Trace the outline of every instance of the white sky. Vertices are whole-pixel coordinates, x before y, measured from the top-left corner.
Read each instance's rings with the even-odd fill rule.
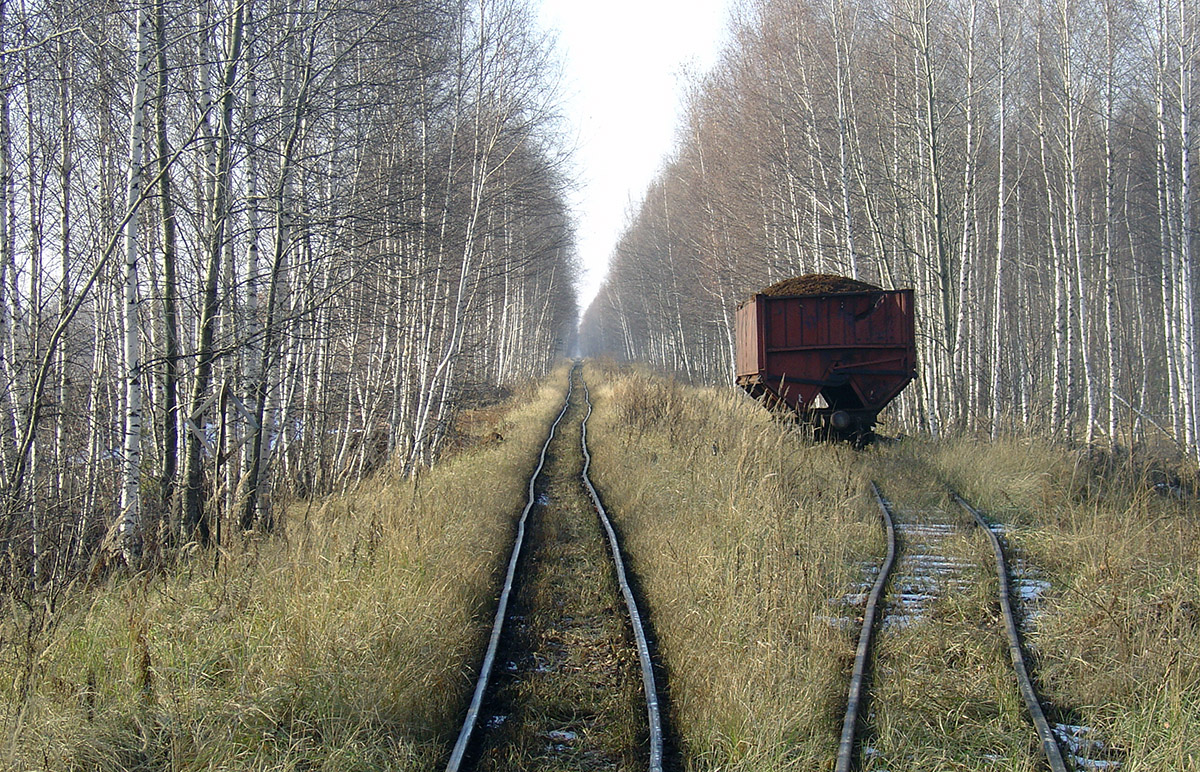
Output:
[[[682,100],[685,69],[702,72],[711,68],[723,42],[730,0],[540,0],[540,22],[557,40],[557,49],[563,64],[563,94],[568,130],[574,133],[577,192],[573,201],[577,226],[577,245],[585,269],[580,290],[581,311],[589,305],[604,277],[610,255],[625,225],[628,211],[638,202],[673,147]]]

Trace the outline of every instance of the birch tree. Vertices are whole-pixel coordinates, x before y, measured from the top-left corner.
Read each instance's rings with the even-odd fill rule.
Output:
[[[131,104],[129,151],[127,213],[124,230],[124,304],[123,308],[125,387],[124,465],[120,523],[118,528],[123,556],[129,565],[136,566],[141,558],[143,534],[141,518],[142,430],[142,371],[138,290],[139,230],[143,182],[143,158],[151,56],[154,40],[151,14],[144,3],[138,6],[136,25],[136,42],[137,60]]]
[[[694,318],[719,318],[729,304],[786,273],[829,269],[829,245],[853,243],[859,276],[888,286],[913,286],[917,292],[921,378],[901,399],[897,410],[912,427],[1001,433],[1010,414],[1018,431],[1032,427],[1093,444],[1117,442],[1119,412],[1128,410],[1130,442],[1162,428],[1195,458],[1195,249],[1196,4],[1171,0],[1089,6],[1068,2],[903,1],[885,4],[757,0],[736,21],[720,69],[697,77],[677,158],[665,166],[614,252],[612,269],[580,331],[587,352],[641,358],[708,380],[727,383],[732,375],[725,346],[713,344],[706,324],[678,324],[682,309]],[[726,228],[737,237],[711,239],[705,251],[684,235]],[[662,212],[715,213],[682,228]],[[712,162],[736,151],[737,163]]]
[[[64,586],[109,545],[130,565],[171,555],[180,542],[211,544],[241,528],[271,528],[273,495],[313,495],[389,463],[431,463],[460,410],[518,378],[543,374],[566,344],[574,321],[574,264],[548,54],[523,3],[447,4],[432,0],[180,4],[151,0],[123,8],[0,4],[0,266],[0,538],[13,575],[34,577],[22,593]]]

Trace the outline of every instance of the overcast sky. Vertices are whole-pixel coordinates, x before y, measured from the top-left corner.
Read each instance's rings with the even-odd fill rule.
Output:
[[[713,65],[724,38],[730,0],[541,0],[540,20],[544,28],[557,38],[557,49],[564,66],[563,90],[569,129],[575,136],[578,191],[574,202],[579,252],[585,267],[580,302],[586,309],[604,276],[609,256],[625,224],[630,207],[638,201],[673,147],[684,83],[683,70],[706,71]]]

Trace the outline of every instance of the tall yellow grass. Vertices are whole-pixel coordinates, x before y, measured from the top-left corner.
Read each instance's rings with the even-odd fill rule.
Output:
[[[444,755],[465,704],[490,622],[497,577],[510,545],[514,519],[524,502],[526,481],[566,387],[565,366],[543,385],[520,392],[498,420],[478,429],[483,441],[409,480],[381,472],[349,494],[287,506],[279,536],[247,542],[224,552],[214,574],[212,555],[196,555],[165,575],[114,578],[104,587],[78,593],[59,612],[59,621],[31,645],[35,677],[24,694],[16,666],[0,682],[0,763],[11,769],[128,770],[430,769]],[[27,618],[20,609],[5,609],[5,640],[13,640]]]
[[[591,431],[593,477],[622,534],[634,574],[639,579],[667,673],[671,714],[687,769],[755,770],[832,768],[857,630],[840,629],[830,618],[846,612],[836,602],[859,577],[862,557],[883,552],[882,532],[867,500],[854,451],[845,446],[814,446],[799,441],[794,428],[728,389],[695,389],[647,375],[589,366],[587,374],[596,407]]]
[[[1013,440],[986,442],[962,440],[927,448],[936,471],[1000,519],[1014,526],[1007,539],[1052,583],[1032,637],[1044,692],[1051,704],[1074,710],[1073,719],[1094,728],[1123,759],[1122,772],[1200,769],[1200,502],[1190,495],[1155,485],[1151,476],[1135,469],[1102,465],[1083,454],[1043,443]]]

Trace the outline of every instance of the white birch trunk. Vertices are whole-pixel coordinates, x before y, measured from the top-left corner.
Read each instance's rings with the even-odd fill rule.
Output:
[[[997,145],[997,182],[995,251],[991,309],[990,352],[990,429],[993,440],[999,437],[1001,417],[1000,375],[1002,367],[1002,336],[1004,268],[1007,212],[1008,181],[1006,176],[1007,74],[1005,23],[1002,0],[995,0],[994,7],[997,30],[997,104],[998,108]],[[1009,405],[1009,399],[1014,393],[1010,390],[1005,396],[1004,403]]]
[[[61,199],[60,220],[60,262],[61,268],[59,306],[60,319],[65,319],[70,302],[70,279],[72,266],[71,217],[73,158],[72,112],[74,107],[71,86],[72,74],[69,62],[69,48],[65,40],[60,40],[57,49],[59,72],[59,128],[61,136],[61,159],[59,183]],[[54,456],[59,460],[56,484],[58,490],[64,493],[66,486],[66,430],[67,422],[65,414],[56,420]],[[57,362],[58,376],[56,387],[58,404],[66,405],[68,377],[67,367],[68,363],[66,349],[60,349]],[[0,485],[4,473],[0,472]]]
[[[954,330],[955,341],[953,345],[955,360],[953,364],[955,380],[963,385],[956,400],[959,420],[966,426],[974,419],[970,383],[977,377],[978,369],[972,366],[971,353],[967,345],[970,341],[969,329],[972,321],[970,295],[977,290],[971,286],[974,257],[972,233],[974,229],[975,145],[974,109],[975,95],[975,41],[977,26],[977,4],[972,0],[966,34],[966,92],[964,96],[965,140],[962,199],[960,213],[963,230],[958,255],[957,317]]]
[[[251,3],[246,2],[245,25],[251,32],[246,46],[248,63],[245,108],[246,182],[247,242],[245,278],[245,334],[248,349],[244,362],[244,391],[247,407],[258,423],[249,429],[252,434],[249,451],[243,456],[243,478],[252,498],[240,516],[242,528],[258,520],[261,498],[258,493],[262,486],[262,457],[269,445],[264,446],[261,439],[265,429],[265,349],[260,322],[259,294],[261,281],[259,259],[259,176],[257,118],[258,99],[257,86],[257,66],[254,47],[254,22]]]
[[[1114,48],[1114,6],[1112,0],[1105,3],[1105,24],[1106,66],[1104,74],[1104,104],[1103,127],[1105,155],[1103,240],[1104,239],[1105,335],[1107,343],[1105,349],[1107,368],[1107,432],[1110,445],[1116,447],[1118,436],[1118,424],[1117,395],[1119,387],[1117,378],[1118,354],[1115,306],[1117,302],[1117,289],[1114,271],[1113,230],[1116,214],[1114,210],[1114,160],[1112,139],[1114,104],[1115,53]]]
[[[1080,193],[1078,148],[1081,119],[1076,105],[1081,96],[1075,83],[1073,61],[1074,31],[1073,6],[1064,1],[1060,7],[1063,40],[1062,45],[1062,74],[1065,93],[1063,116],[1063,129],[1066,152],[1063,161],[1066,186],[1066,217],[1067,237],[1066,244],[1074,270],[1073,283],[1067,271],[1068,282],[1074,289],[1074,306],[1071,312],[1075,322],[1074,331],[1082,373],[1086,407],[1085,426],[1085,441],[1090,445],[1094,442],[1097,425],[1097,400],[1090,342],[1087,291],[1081,231]],[[1068,377],[1068,390],[1073,390],[1073,385]]]
[[[1070,352],[1064,264],[1056,213],[1059,208],[1056,201],[1051,173],[1052,166],[1049,147],[1048,106],[1045,96],[1047,76],[1042,61],[1043,57],[1039,55],[1037,67],[1038,77],[1038,106],[1037,129],[1046,207],[1046,234],[1053,266],[1054,304],[1052,328],[1054,341],[1052,369],[1051,410],[1051,427],[1054,432],[1065,431],[1070,411],[1069,382],[1068,376]],[[1039,17],[1037,49],[1043,50],[1042,31],[1044,20]]]
[[[852,278],[858,279],[859,273],[856,248],[854,238],[851,205],[850,162],[848,156],[849,131],[848,126],[849,120],[846,103],[846,91],[849,87],[846,82],[849,78],[850,59],[849,46],[850,35],[842,29],[844,11],[840,2],[836,2],[829,8],[834,27],[837,114],[839,137],[839,179],[842,226],[844,230],[845,262]]]
[[[1180,374],[1185,446],[1193,456],[1199,456],[1197,412],[1197,380],[1200,376],[1200,364],[1197,360],[1197,341],[1195,299],[1195,267],[1193,263],[1192,244],[1196,232],[1193,220],[1192,202],[1191,123],[1193,68],[1197,54],[1195,5],[1184,0],[1178,0],[1178,43],[1177,47],[1179,103],[1179,184],[1178,201],[1179,265],[1180,327],[1181,345],[1180,360],[1182,364]],[[1192,19],[1187,16],[1187,8],[1192,8]]]
[[[0,429],[0,460],[3,466],[3,482],[7,499],[3,503],[8,511],[0,513],[6,519],[15,519],[19,510],[19,482],[15,470],[19,463],[14,452],[20,436],[21,422],[15,363],[17,353],[14,329],[14,310],[19,302],[19,296],[9,288],[16,283],[16,264],[14,239],[10,228],[9,215],[12,197],[12,162],[10,104],[10,82],[7,24],[7,4],[0,4],[0,387],[4,390],[3,425]],[[6,525],[6,532],[11,530],[12,525]]]
[[[1183,410],[1180,401],[1181,391],[1177,358],[1179,332],[1174,311],[1177,306],[1174,283],[1178,272],[1177,252],[1174,248],[1173,219],[1172,215],[1174,192],[1172,188],[1168,146],[1169,131],[1166,112],[1167,66],[1166,12],[1160,0],[1158,10],[1158,47],[1156,59],[1156,179],[1157,185],[1161,270],[1159,275],[1161,292],[1164,355],[1168,380],[1167,406],[1170,412],[1170,423],[1178,439],[1183,437]]]
[[[138,310],[138,241],[143,179],[142,169],[145,129],[145,110],[152,47],[151,16],[143,2],[137,10],[136,37],[137,61],[132,101],[127,194],[129,213],[124,232],[124,309],[123,318],[125,374],[125,415],[123,457],[123,479],[120,520],[118,530],[120,545],[125,562],[135,567],[141,559],[143,539],[140,487],[141,475],[142,414],[141,381],[142,375]]]

